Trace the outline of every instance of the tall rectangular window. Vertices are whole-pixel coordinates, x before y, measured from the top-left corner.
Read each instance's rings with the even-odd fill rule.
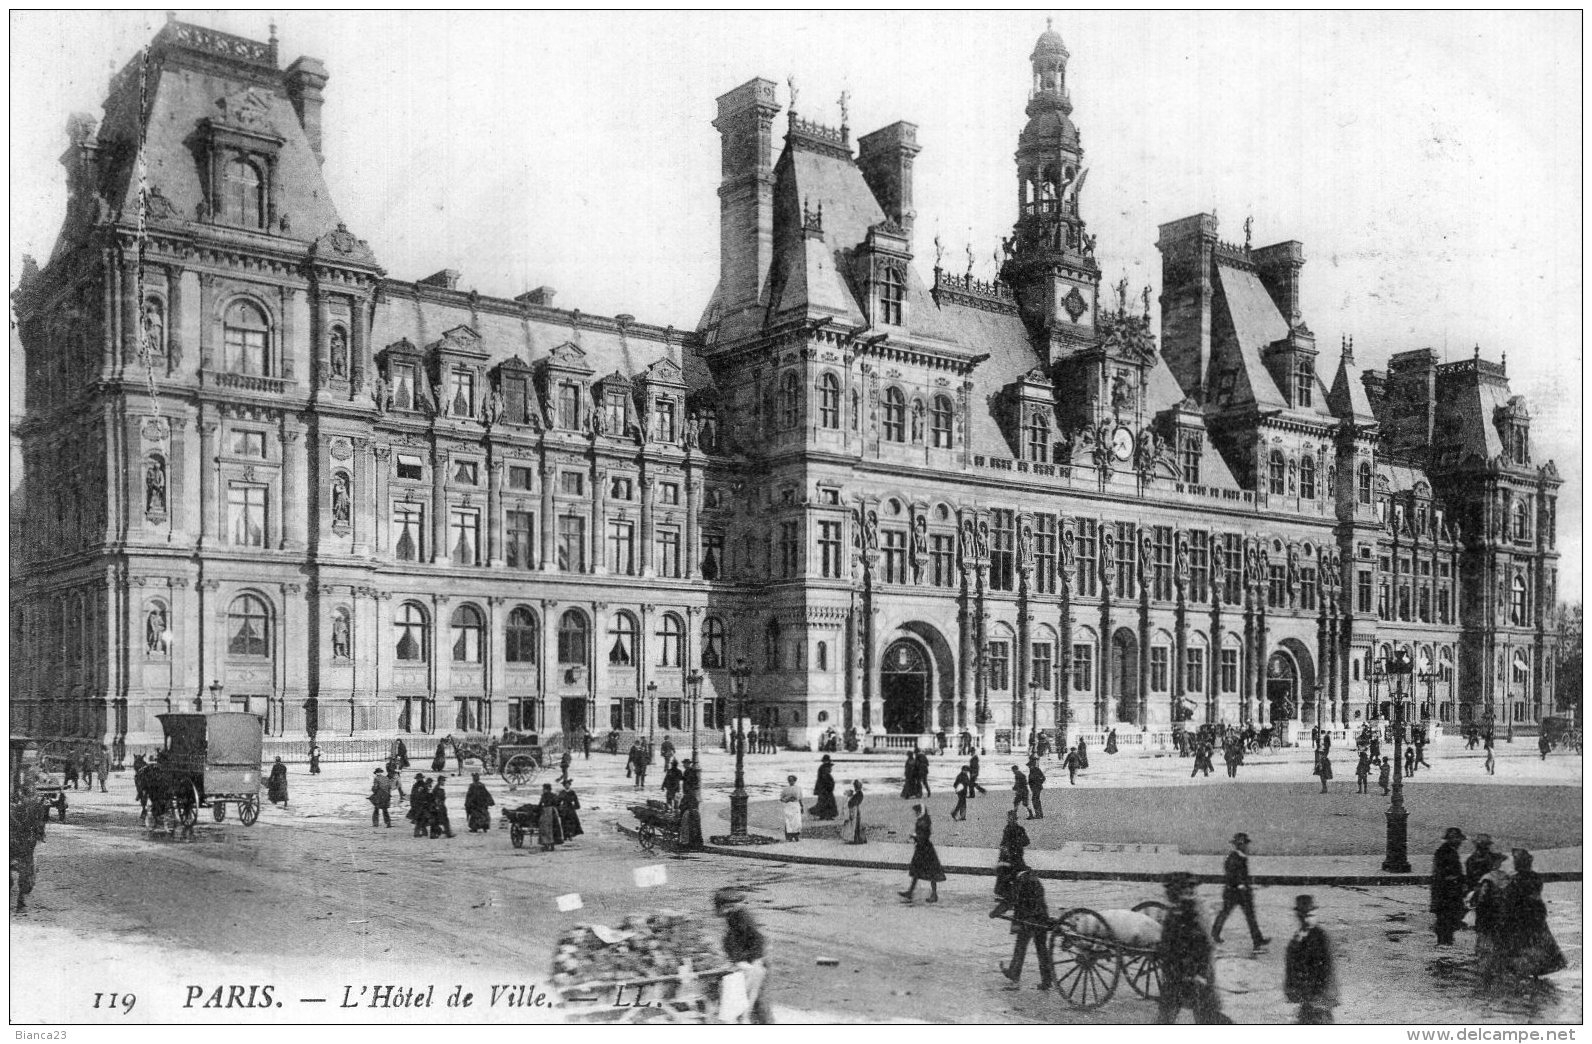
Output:
[[[1054,514],[1040,513],[1035,516],[1034,537],[1034,565],[1035,591],[1040,594],[1054,594],[1056,590],[1056,570],[1058,539],[1058,519]]]
[[[719,532],[707,532],[702,535],[702,556],[700,570],[703,579],[716,580],[721,577],[725,564],[725,535]]]
[[[229,531],[231,535],[231,543],[236,546],[265,547],[267,542],[266,515],[266,487],[231,483],[228,488]]]
[[[1391,619],[1391,585],[1384,573],[1379,579],[1377,597],[1377,612],[1379,619],[1386,621]]]
[[[1079,692],[1092,692],[1094,675],[1093,666],[1093,645],[1086,643],[1075,643],[1072,648],[1072,690]]]
[[[1317,571],[1313,568],[1301,568],[1299,572],[1299,598],[1298,605],[1301,610],[1314,611],[1317,607]]]
[[[1002,691],[1010,689],[1010,647],[1008,643],[1002,641],[989,643],[988,648],[989,689]]]
[[[681,577],[681,533],[678,527],[666,526],[657,528],[656,539],[657,560],[656,565],[657,575],[661,577],[676,578]]]
[[[1173,573],[1173,540],[1171,526],[1155,526],[1153,532],[1153,586],[1152,597],[1157,600],[1170,601],[1174,596]]]
[[[469,417],[475,414],[475,376],[472,371],[462,368],[455,368],[452,374],[453,384],[453,399],[450,405],[450,412],[455,416]]]
[[[522,377],[506,377],[500,382],[504,401],[504,417],[510,424],[529,424],[527,405],[530,400],[526,380]]]
[[[567,382],[560,384],[558,390],[558,411],[559,427],[565,430],[578,431],[581,427],[581,398],[582,390],[579,384]]]
[[[798,575],[800,559],[799,555],[800,523],[793,521],[780,522],[778,542],[779,566],[779,575],[784,578],[792,578]]]
[[[1285,567],[1272,564],[1269,568],[1267,605],[1273,608],[1286,607],[1288,603],[1288,597]]]
[[[1429,586],[1423,584],[1418,591],[1418,618],[1420,622],[1431,622],[1432,618],[1431,611],[1431,590]]]
[[[1153,692],[1168,692],[1170,650],[1165,646],[1155,646],[1150,649],[1150,687]]]
[[[1115,589],[1116,597],[1124,599],[1135,597],[1136,592],[1135,576],[1138,554],[1134,523],[1119,522],[1115,524],[1116,546],[1116,566]]]
[[[819,521],[818,526],[818,541],[821,576],[825,578],[839,578],[843,577],[842,540],[842,523],[838,521]]]
[[[674,400],[669,398],[658,398],[654,406],[654,437],[657,441],[665,443],[672,443],[676,441],[677,434],[676,427],[676,413]]]
[[[534,552],[535,514],[527,511],[511,510],[506,512],[505,538],[505,558],[507,567],[517,569],[534,569]]]
[[[881,533],[885,583],[906,583],[910,580],[907,571],[907,534],[901,530],[885,530]]]
[[[1037,683],[1040,689],[1048,691],[1052,688],[1053,664],[1053,647],[1051,642],[1034,642],[1032,646],[1031,671],[1030,677]]]
[[[1202,449],[1202,440],[1199,435],[1185,434],[1179,442],[1179,464],[1182,481],[1187,484],[1198,484],[1200,480],[1200,464]]]
[[[568,496],[584,496],[585,486],[583,473],[576,471],[564,471],[559,474],[559,493]]]
[[[1220,654],[1220,680],[1221,692],[1225,694],[1237,693],[1238,689],[1238,681],[1239,651],[1235,649],[1221,649]]]
[[[626,395],[622,389],[611,389],[605,395],[603,402],[605,432],[609,435],[617,437],[625,435],[627,429],[626,412]]]
[[[479,545],[479,513],[473,510],[450,510],[449,527],[449,559],[455,565],[479,565],[478,553]]]
[[[267,330],[263,328],[254,329],[227,325],[225,329],[225,347],[228,372],[262,376],[267,373],[266,366]]]
[[[1097,594],[1098,554],[1098,524],[1095,520],[1081,518],[1076,521],[1076,544],[1077,594],[1086,597],[1093,597]]]
[[[905,280],[902,269],[886,264],[880,274],[880,321],[885,324],[901,325],[903,318],[903,309],[905,293]]]
[[[534,482],[534,473],[532,468],[525,466],[508,466],[508,485],[511,490],[532,491]]]
[[[1438,589],[1438,602],[1439,622],[1445,624],[1453,624],[1453,603],[1452,592],[1449,586],[1445,584]]]
[[[932,582],[936,587],[955,587],[957,583],[957,576],[955,556],[955,537],[947,534],[935,534],[930,537],[930,551]]]
[[[1187,648],[1185,652],[1185,672],[1184,685],[1185,691],[1192,693],[1204,692],[1205,674],[1205,664],[1204,649],[1198,648]]]
[[[609,572],[618,575],[635,575],[635,557],[634,527],[632,523],[620,521],[609,521],[608,526],[607,555]]]
[[[1202,530],[1192,530],[1187,534],[1189,567],[1187,598],[1190,602],[1203,603],[1209,599],[1209,543],[1207,533]]]
[[[394,556],[397,560],[413,562],[425,560],[424,505],[398,502],[393,509],[393,517],[395,537]]]
[[[1243,596],[1243,554],[1241,536],[1229,533],[1224,536],[1224,584],[1223,601],[1229,604],[1241,604]]]
[[[416,390],[418,383],[415,366],[395,363],[390,370],[392,383],[393,407],[403,410],[411,410],[415,408],[416,398]]]
[[[1373,579],[1369,569],[1357,569],[1356,574],[1356,611],[1362,613],[1369,613],[1373,611]]]
[[[1015,526],[1015,511],[997,509],[992,512],[992,530],[993,542],[989,572],[990,589],[1008,591],[1014,589],[1016,531]]]
[[[558,527],[556,547],[557,564],[560,571],[582,573],[586,571],[585,518],[580,516],[566,515],[558,517]]]

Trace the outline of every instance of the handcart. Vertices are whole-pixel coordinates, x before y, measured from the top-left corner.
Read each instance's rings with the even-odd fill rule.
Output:
[[[1120,911],[1108,911],[1103,915],[1089,908],[1080,907],[1067,910],[1052,923],[1050,939],[1057,991],[1073,1006],[1086,1009],[1098,1008],[1114,995],[1120,979],[1125,977],[1131,989],[1143,997],[1153,1000],[1160,995],[1162,979],[1158,956],[1158,933],[1154,943],[1144,938],[1131,942],[1120,939],[1110,923]],[[1133,906],[1131,913],[1147,915],[1160,927],[1169,909],[1164,903],[1152,900]]]

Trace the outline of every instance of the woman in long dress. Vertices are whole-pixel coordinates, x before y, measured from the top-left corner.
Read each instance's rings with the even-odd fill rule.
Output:
[[[861,780],[854,780],[852,784],[853,789],[848,798],[846,816],[840,827],[840,838],[848,844],[864,844],[866,839],[860,811],[864,796]]]
[[[1509,971],[1520,978],[1535,978],[1566,968],[1566,960],[1547,923],[1547,909],[1541,897],[1543,880],[1533,867],[1534,859],[1528,850],[1517,848],[1512,850],[1514,874],[1504,891],[1500,939]]]
[[[786,841],[800,841],[803,817],[802,795],[795,775],[787,775],[787,785],[782,788],[779,797],[782,809],[784,837]]]
[[[551,783],[544,785],[539,804],[538,821],[538,840],[542,852],[552,852],[558,842],[563,841],[561,816],[558,797],[553,792]]]
[[[914,832],[914,851],[909,867],[910,880],[908,889],[899,893],[906,902],[910,903],[918,881],[922,880],[930,883],[931,893],[926,902],[938,903],[937,884],[947,879],[932,842],[932,825],[930,815],[922,805],[918,804],[912,807],[917,816]]]
[[[1508,858],[1501,852],[1489,852],[1490,864],[1466,900],[1475,912],[1474,922],[1476,963],[1478,975],[1485,985],[1496,978],[1502,967],[1504,954],[1500,939],[1502,929],[1504,897],[1511,877],[1505,866]]]
[[[481,782],[480,773],[473,773],[471,785],[467,789],[464,804],[468,830],[473,832],[490,832],[491,822],[489,809],[495,802],[485,784]]]
[[[584,833],[578,814],[581,805],[577,794],[570,783],[565,783],[559,797],[560,823],[564,838],[567,842]]]
[[[274,762],[268,780],[268,799],[274,804],[278,804],[286,807],[288,799],[287,769],[281,758],[277,757]]]
[[[446,766],[446,740],[439,740],[437,745],[431,765],[433,772],[440,772],[444,770]]]
[[[904,769],[904,781],[901,796],[904,800],[920,797],[921,793],[918,784],[917,758],[915,752],[909,752],[906,757]]]
[[[1080,737],[1077,745],[1078,765],[1080,769],[1088,769],[1087,743]]]
[[[1116,729],[1111,729],[1108,733],[1108,735],[1104,749],[1106,754],[1116,754],[1118,751],[1117,744]]]
[[[829,755],[822,758],[813,790],[815,801],[812,811],[814,819],[822,821],[834,820],[840,816],[835,797],[835,783],[833,775],[833,767]]]

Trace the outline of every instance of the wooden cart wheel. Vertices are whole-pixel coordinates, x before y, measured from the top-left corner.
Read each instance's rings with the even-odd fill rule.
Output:
[[[238,812],[240,820],[244,826],[251,826],[258,820],[260,805],[257,797],[252,796],[240,803]]]
[[[1124,952],[1122,956],[1123,971],[1131,988],[1140,995],[1148,999],[1156,999],[1160,995],[1162,984],[1158,955],[1151,951],[1137,949],[1131,952]],[[1132,907],[1133,912],[1146,914],[1164,926],[1169,911],[1168,905],[1157,900],[1148,900]]]
[[[1051,938],[1056,988],[1074,1007],[1090,1009],[1103,1005],[1114,993],[1121,974],[1119,951],[1109,925],[1094,910],[1079,907],[1068,910],[1057,919]]]
[[[501,777],[512,787],[523,786],[533,782],[540,769],[540,765],[535,758],[527,754],[519,754],[510,758],[501,770]]]
[[[510,838],[512,846],[517,849],[523,848],[526,834],[526,829],[517,823],[510,824]]]
[[[212,812],[215,823],[220,823],[225,820],[226,812],[226,806],[224,801],[216,801],[212,806]]]
[[[657,847],[659,840],[657,828],[652,823],[642,823],[637,834],[639,846],[645,851],[650,853]]]
[[[193,801],[184,806],[179,806],[178,813],[179,820],[185,827],[197,823],[201,802],[199,793],[196,786],[190,780],[190,785]]]

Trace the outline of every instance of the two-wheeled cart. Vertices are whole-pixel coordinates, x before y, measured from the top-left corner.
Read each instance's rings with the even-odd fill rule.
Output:
[[[1101,1006],[1113,996],[1121,979],[1125,978],[1133,991],[1148,999],[1157,999],[1161,990],[1161,973],[1158,956],[1159,932],[1154,940],[1141,938],[1130,941],[1120,938],[1110,922],[1119,911],[1107,911],[1104,915],[1089,908],[1077,907],[1066,911],[1052,922],[1050,941],[1057,990],[1072,1006],[1089,1009]],[[1164,920],[1169,908],[1163,903],[1152,900],[1133,906],[1131,913],[1147,915],[1159,926]]]

